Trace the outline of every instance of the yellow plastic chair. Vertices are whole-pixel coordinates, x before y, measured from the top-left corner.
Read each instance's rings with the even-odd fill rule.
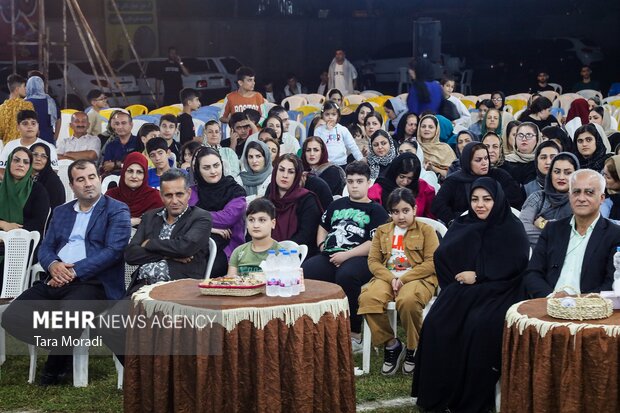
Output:
[[[465,105],[468,110],[473,109],[475,108],[476,102],[473,101],[465,98],[460,98],[461,102]]]
[[[105,109],[102,109],[98,114],[108,120],[114,111],[121,110],[127,112],[125,109],[121,108],[109,108]]]
[[[523,109],[527,106],[527,100],[521,99],[507,99],[504,104],[511,106],[513,110],[513,113],[517,113]]]
[[[349,95],[345,96],[343,100],[344,106],[357,105],[361,104],[366,99],[363,95],[351,94],[353,95]]]
[[[78,112],[78,110],[74,109],[62,109],[61,112],[61,114],[67,114],[72,115],[74,113]]]
[[[171,106],[163,106],[165,107],[158,108],[153,110],[149,112],[149,115],[158,115],[171,114],[177,116],[183,111],[177,107]]]
[[[148,113],[148,109],[146,106],[139,104],[135,104],[133,105],[127,106],[126,109],[131,114],[132,118],[137,116],[144,115]]]
[[[294,110],[301,112],[303,117],[313,113],[319,113],[320,111],[320,107],[313,105],[306,105],[299,107]]]
[[[388,95],[384,95],[382,96],[377,96],[366,99],[365,102],[372,102],[377,103],[379,107],[382,107],[385,102],[390,99],[394,97],[395,96]]]

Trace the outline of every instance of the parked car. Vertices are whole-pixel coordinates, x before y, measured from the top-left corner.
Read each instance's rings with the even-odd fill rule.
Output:
[[[222,98],[230,91],[230,85],[227,85],[227,78],[218,72],[216,67],[211,67],[207,61],[197,58],[183,57],[183,63],[190,73],[190,76],[182,76],[183,80],[183,87],[193,88],[200,92],[201,96],[200,100],[204,104],[209,104]],[[163,96],[163,86],[162,81],[157,78],[163,73],[161,69],[167,58],[148,58],[141,60],[146,76],[146,80],[140,70],[137,62],[134,60],[129,61],[118,68],[119,71],[129,73],[136,77],[143,105],[152,106],[156,106],[152,100],[151,93],[151,88],[153,93],[157,92],[157,99],[158,105],[162,102]]]
[[[226,78],[226,86],[230,87],[230,92],[238,89],[236,73],[237,69],[242,66],[242,63],[236,58],[232,56],[226,56],[224,57],[199,57],[200,60],[206,61],[209,69],[209,71],[214,71],[219,73]]]
[[[140,103],[139,89],[135,79],[132,75],[116,72],[116,77],[125,95],[125,100],[112,79],[110,85],[107,79],[100,74],[98,83],[89,62],[71,62],[67,64],[67,86],[65,86],[63,71],[64,64],[57,62],[50,62],[48,73],[48,94],[54,98],[60,108],[82,109],[91,105],[86,101],[86,97],[90,90],[100,88],[109,98],[108,103],[112,106],[126,106],[132,104]],[[38,62],[18,62],[17,72],[25,77],[30,70],[38,70]],[[6,79],[13,71],[12,62],[0,62],[0,79]],[[6,82],[0,82],[0,92],[8,93]],[[67,91],[67,101],[64,102],[65,87]]]

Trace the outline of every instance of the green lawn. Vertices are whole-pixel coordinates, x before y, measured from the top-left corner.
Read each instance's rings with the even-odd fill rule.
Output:
[[[29,363],[29,356],[8,356],[6,361],[0,368],[0,411],[23,409],[50,412],[77,412],[81,413],[92,412],[121,412],[123,408],[123,398],[122,391],[116,389],[116,372],[111,355],[99,353],[102,355],[91,354],[89,365],[89,386],[85,388],[75,388],[69,385],[44,388],[27,383]],[[377,354],[373,352],[370,375],[356,377],[356,394],[358,404],[368,402],[408,397],[411,386],[411,378],[398,373],[392,377],[385,377],[380,374],[382,359],[382,353]],[[375,413],[418,412],[414,407],[407,406],[399,408],[385,408],[374,410]],[[39,350],[37,378],[41,371],[45,360],[44,351]],[[355,355],[355,365],[361,368],[361,355]],[[7,346],[15,344],[13,338],[7,335]]]

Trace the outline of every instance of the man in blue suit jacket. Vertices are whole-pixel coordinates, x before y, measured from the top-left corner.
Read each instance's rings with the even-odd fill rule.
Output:
[[[104,310],[108,300],[121,299],[124,293],[124,271],[123,252],[128,243],[131,230],[129,209],[125,204],[101,194],[101,182],[94,162],[79,159],[71,164],[68,171],[71,187],[77,199],[57,207],[38,253],[39,262],[47,271],[46,278],[17,297],[4,312],[2,324],[9,333],[25,342],[50,348],[50,353],[41,378],[41,385],[57,384],[63,377],[71,360],[72,346],[63,343],[63,337],[79,338],[83,329],[78,326],[61,329],[49,329],[33,325],[35,311],[78,311],[88,310],[96,314]],[[37,339],[38,335],[46,340]]]

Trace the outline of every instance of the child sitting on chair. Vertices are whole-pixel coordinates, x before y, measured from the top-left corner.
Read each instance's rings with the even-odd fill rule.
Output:
[[[236,275],[243,276],[247,275],[252,272],[257,272],[262,271],[259,266],[261,262],[267,258],[269,249],[277,251],[282,247],[271,236],[271,232],[276,223],[276,213],[274,204],[266,198],[258,198],[249,203],[246,213],[246,225],[248,233],[252,240],[235,248],[230,258],[227,275],[232,276]]]

